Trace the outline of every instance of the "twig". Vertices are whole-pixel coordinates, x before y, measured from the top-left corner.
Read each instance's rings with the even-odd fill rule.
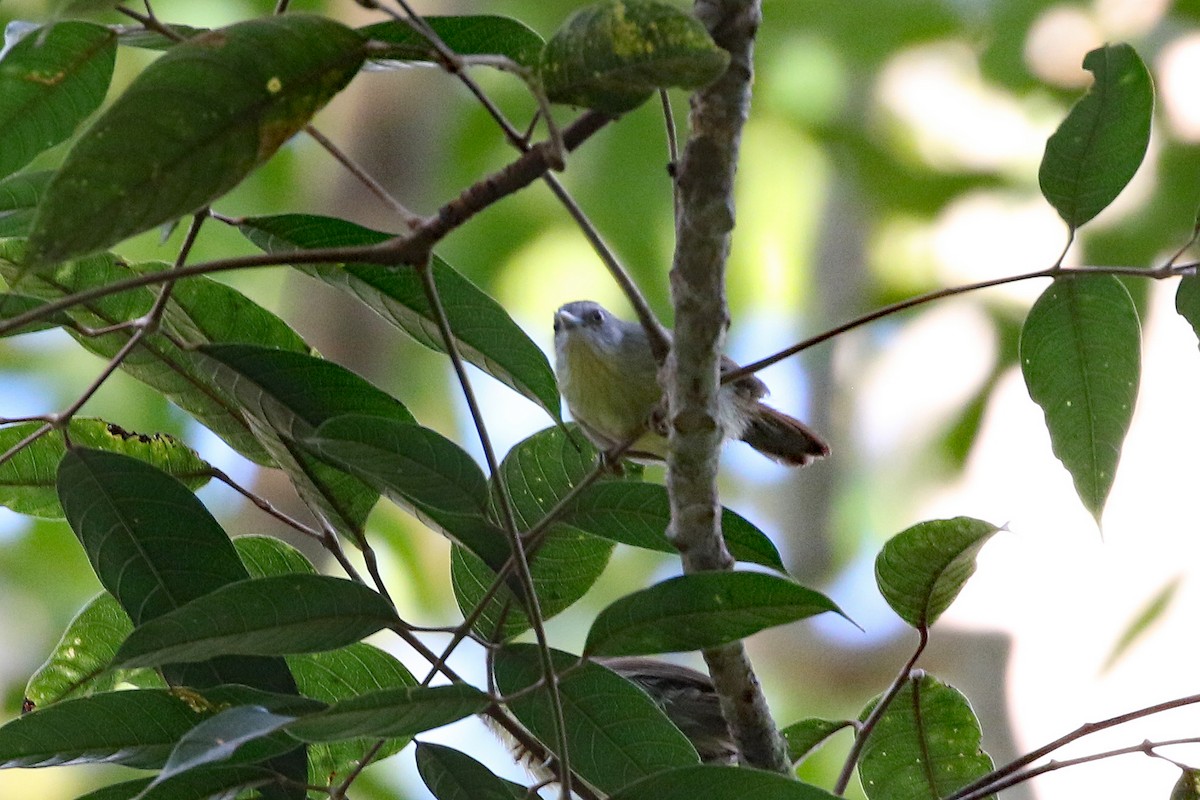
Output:
[[[377,180],[346,153],[311,124],[305,126],[304,131],[312,138],[361,183],[367,188],[369,192],[400,217],[407,227],[414,228],[420,225],[422,218],[409,210],[388,192]]]

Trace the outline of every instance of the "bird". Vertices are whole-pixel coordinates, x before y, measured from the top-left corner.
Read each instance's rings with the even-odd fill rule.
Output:
[[[614,456],[631,442],[625,454],[641,460],[663,460],[666,450],[665,427],[661,424],[662,391],[657,379],[659,367],[643,325],[618,318],[596,302],[585,300],[563,304],[554,315],[555,368],[561,392],[573,417],[587,438],[606,456]],[[831,454],[828,444],[804,423],[762,402],[768,391],[766,385],[754,375],[744,375],[722,386],[718,394],[717,417],[725,439],[740,439],[770,459],[789,466],[803,466]],[[722,357],[722,375],[740,368],[731,358]]]

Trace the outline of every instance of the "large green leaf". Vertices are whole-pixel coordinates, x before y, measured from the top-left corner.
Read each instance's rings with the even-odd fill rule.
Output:
[[[80,448],[67,452],[58,469],[58,492],[67,520],[79,538],[101,583],[113,594],[137,626],[168,613],[227,584],[247,578],[247,573],[228,537],[208,511],[184,485],[147,463],[124,455]],[[295,692],[295,684],[281,659],[236,659],[211,660],[194,666],[170,665],[163,670],[170,684],[201,688],[222,683],[239,683],[282,693]]]
[[[125,640],[114,659],[114,665],[126,667],[157,666],[166,663],[201,661],[217,655],[278,655],[330,650],[353,643],[395,622],[395,613],[388,601],[372,589],[353,581],[318,575],[291,574],[252,579],[226,584],[173,610],[140,624]]]
[[[912,526],[889,540],[877,556],[875,565],[876,581],[884,598],[896,613],[909,624],[918,628],[929,628],[951,604],[975,570],[975,558],[980,549],[1000,528],[983,521],[966,517],[929,521]]]
[[[358,479],[314,456],[302,445],[318,426],[333,417],[356,414],[383,417],[410,423],[414,421],[407,409],[398,401],[346,368],[318,357],[249,345],[212,345],[199,348],[195,356],[213,383],[236,399],[262,445],[288,475],[309,507],[341,532],[358,541],[367,515],[378,499],[378,493]]]
[[[568,429],[550,428],[537,433],[518,444],[506,456],[499,468],[518,528],[524,531],[534,525],[594,468],[596,453],[590,446],[578,445],[567,433]],[[613,543],[584,533],[568,525],[557,524],[550,527],[538,550],[529,561],[542,615],[548,619],[573,604],[593,585],[606,566],[614,547]],[[495,572],[472,553],[456,547],[451,557],[451,576],[457,602],[465,615],[474,608],[495,578]],[[530,627],[523,604],[506,584],[488,605],[476,627],[484,636],[491,637],[500,625],[501,638],[511,638]],[[494,498],[499,492],[499,484],[494,477],[490,487]]]
[[[558,685],[572,770],[605,793],[613,793],[639,779],[670,768],[696,764],[699,758],[694,747],[645,692],[601,665],[588,662],[559,676]],[[496,683],[501,692],[510,696],[538,683],[543,678],[540,654],[533,645],[513,645],[498,651],[495,661]],[[555,714],[544,685],[535,691],[512,698],[507,705],[523,726],[553,751]],[[560,673],[577,662],[577,657],[560,651],[551,652],[555,671]]]
[[[789,725],[780,731],[787,743],[789,760],[795,763],[804,759],[817,749],[834,734],[841,730],[854,727],[854,722],[847,720],[830,720],[818,718],[808,718]]]
[[[253,763],[286,753],[299,747],[298,741],[280,732],[281,728],[298,717],[294,714],[276,712],[259,705],[238,705],[220,710],[216,715],[202,721],[180,738],[153,784],[158,785],[175,777],[210,764],[225,762],[237,756],[238,760]]]
[[[515,800],[506,784],[482,764],[464,753],[449,747],[418,741],[415,756],[417,768],[425,785],[437,800]]]
[[[1140,325],[1135,305],[1124,287],[1115,277],[1090,275],[1059,277],[1048,287],[1029,312],[1020,337],[1020,361],[1030,396],[1043,409],[1054,453],[1071,474],[1080,500],[1098,521],[1114,479],[1121,448],[1133,414],[1140,377]]]
[[[747,797],[756,800],[837,800],[836,796],[819,787],[798,781],[780,774],[753,769],[712,765],[698,765],[659,772],[610,796],[610,800],[695,800],[700,797],[709,800],[740,800]]]
[[[1153,89],[1149,72],[1133,48],[1127,44],[1114,44],[1093,50],[1084,57],[1083,66],[1094,75],[1094,82],[1086,95],[1078,101],[1048,142],[1039,172],[1042,193],[1072,230],[1086,223],[1112,202],[1137,171],[1148,146],[1153,105]]]
[[[591,655],[640,655],[701,649],[729,643],[770,627],[789,623],[828,611],[841,612],[826,596],[783,577],[767,573],[714,571],[694,573],[673,578],[619,599],[600,612],[589,630],[585,651]]]
[[[48,170],[28,173],[19,173],[0,180],[0,238],[21,237],[27,235],[37,206],[53,174]]]
[[[918,673],[909,679],[882,716],[863,748],[858,768],[862,786],[868,798],[883,800],[927,800],[932,797],[945,797],[991,771],[992,759],[980,749],[981,732],[978,720],[966,698],[955,689],[924,673]],[[871,705],[862,714],[862,720],[871,712]]]
[[[67,139],[81,121],[102,103],[112,76],[116,52],[116,34],[101,26],[77,21],[65,21],[28,32],[5,53],[0,63],[0,178],[19,169],[44,150]]]
[[[142,768],[161,768],[178,740],[197,725],[231,705],[255,704],[278,710],[317,711],[321,704],[293,696],[272,694],[238,686],[220,686],[201,693],[160,689],[142,689],[103,693],[90,697],[66,700],[29,713],[0,726],[0,767],[34,767],[81,763],[109,762]]]
[[[729,61],[728,53],[716,45],[700,21],[674,5],[656,0],[605,0],[575,11],[545,45],[539,69],[547,97],[554,102],[583,106],[618,115],[638,106],[659,89],[675,87],[693,90],[709,84],[723,73]]]
[[[324,423],[305,442],[317,455],[356,476],[456,543],[466,547],[496,569],[507,560],[511,550],[505,532],[486,517],[487,483],[481,470],[466,452],[437,432],[412,423],[378,417],[355,416],[336,417]]]
[[[542,407],[556,420],[561,418],[559,394],[554,375],[543,352],[509,316],[502,306],[434,254],[430,266],[458,350],[466,360]],[[302,265],[298,269],[356,297],[386,320],[422,344],[441,353],[446,349],[419,276],[411,269],[364,264]],[[374,231],[340,219],[295,214],[247,218],[238,225],[245,236],[268,253],[283,253],[299,249],[371,245],[393,238],[391,234]]]
[[[210,800],[235,796],[241,796],[240,791],[273,783],[278,780],[277,773],[266,767],[251,765],[215,765],[191,771],[153,786],[151,777],[110,785],[81,796],[75,800]]]
[[[442,686],[414,686],[373,692],[345,699],[318,713],[308,715],[285,727],[290,734],[305,741],[322,742],[369,737],[377,738],[404,737],[442,726],[480,712],[490,704],[490,698],[484,693],[466,684],[453,684]]]
[[[637,547],[668,553],[677,553],[676,549],[667,539],[665,533],[670,521],[670,505],[665,486],[648,483],[607,481],[590,486],[574,499],[561,518],[561,522],[600,537]],[[728,549],[736,559],[769,567],[782,572],[786,571],[778,551],[768,537],[751,523],[731,510],[723,508],[721,525]]]
[[[152,464],[194,490],[205,484],[211,476],[211,467],[196,452],[174,437],[163,433],[147,434],[131,433],[113,424],[94,418],[73,418],[67,429],[72,445],[125,454]],[[51,432],[42,436],[0,466],[0,504],[20,513],[47,518],[61,518],[63,514],[57,495],[55,471],[67,449],[61,432]],[[27,422],[0,428],[0,453],[44,426],[39,422]]]
[[[174,342],[192,346],[213,342],[244,342],[296,352],[310,351],[302,339],[279,318],[230,287],[203,277],[194,277],[176,284],[164,311],[162,323],[164,334],[146,336],[121,364],[124,371],[158,391],[201,422],[245,456],[261,464],[273,463],[254,435],[236,402],[211,381],[191,350],[181,350]],[[159,263],[129,264],[107,253],[63,264],[51,273],[35,275],[21,272],[24,248],[20,240],[0,241],[0,274],[23,293],[51,301],[147,273],[165,271],[169,265]],[[144,288],[97,299],[72,307],[66,314],[79,324],[93,328],[107,327],[145,315],[155,298],[152,289]],[[133,331],[123,330],[96,337],[72,333],[83,347],[105,359],[112,358],[127,343]]]
[[[193,212],[225,194],[310,120],[358,72],[365,54],[364,39],[357,33],[325,17],[289,14],[242,22],[195,37],[175,47],[149,65],[76,143],[51,183],[33,224],[27,258],[31,266],[46,265],[100,251],[134,234]]]
[[[525,67],[536,67],[544,41],[537,33],[520,21],[509,17],[489,15],[436,16],[429,15],[422,18],[450,50],[459,55],[502,55]],[[373,41],[386,43],[389,47],[382,54],[372,51],[372,58],[402,61],[440,61],[435,51],[425,38],[406,22],[390,20],[374,24],[358,29],[363,36]]]

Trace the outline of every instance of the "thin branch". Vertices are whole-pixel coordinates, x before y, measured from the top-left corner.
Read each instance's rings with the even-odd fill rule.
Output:
[[[1002,779],[1019,772],[1024,768],[1064,746],[1094,733],[1162,712],[1200,703],[1200,693],[1148,706],[1100,721],[1092,723],[1085,723],[1067,734],[1014,760],[972,783],[960,789],[944,800],[964,800],[980,797],[995,791],[995,785]],[[979,794],[978,790],[987,788],[986,792]]]
[[[461,391],[467,403],[490,473],[498,488],[494,495],[500,510],[504,529],[508,537],[516,574],[523,591],[526,614],[535,634],[551,706],[554,715],[557,753],[563,771],[561,784],[564,799],[570,797],[572,781],[563,708],[535,585],[501,467],[492,445],[482,413],[452,331],[433,275],[432,264],[426,263],[418,268],[425,294],[437,323],[445,351],[449,356],[458,380]]]
[[[419,227],[423,218],[408,209],[394,197],[366,170],[311,124],[305,126],[304,131],[336,160],[373,195],[401,218],[405,225],[411,228]]]
[[[851,750],[847,756],[833,790],[834,794],[840,795],[844,794],[869,736],[902,688],[912,675],[913,669],[928,643],[928,628],[921,627],[917,629],[920,637],[917,648],[903,666],[888,689],[875,705],[868,717],[858,728]]]
[[[292,529],[318,542],[324,541],[322,534],[313,528],[304,524],[281,511],[267,500],[239,484],[223,471],[210,465],[209,474],[215,479],[220,481],[238,493],[260,510]]]
[[[743,366],[722,376],[722,385],[759,371],[842,334],[875,321],[921,305],[945,298],[1012,283],[1041,278],[1058,278],[1071,275],[1112,275],[1160,280],[1194,273],[1199,263],[1193,262],[1177,266],[1170,264],[1154,269],[1118,266],[1108,266],[1061,268],[1051,267],[1021,274],[992,279],[970,284],[940,289],[890,304],[862,315],[807,339],[767,357]]]

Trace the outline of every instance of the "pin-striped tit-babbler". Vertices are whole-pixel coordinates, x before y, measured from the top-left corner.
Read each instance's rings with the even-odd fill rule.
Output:
[[[663,397],[657,378],[658,367],[644,329],[639,323],[621,320],[593,301],[576,301],[563,305],[554,316],[556,368],[560,388],[578,425],[599,450],[610,453],[632,439],[629,456],[663,458],[667,440],[651,421]],[[756,376],[748,375],[725,384],[718,393],[718,421],[726,439],[739,439],[773,460],[792,466],[803,466],[830,453],[828,445],[802,422],[761,402],[768,389]],[[721,367],[723,374],[738,368],[737,364],[725,356]]]
[[[719,700],[709,676],[688,667],[644,657],[621,657],[617,658],[598,659],[598,663],[612,670],[641,688],[692,743],[703,762],[721,764],[736,763],[738,751],[720,710]],[[556,777],[549,765],[536,758],[518,742],[497,726],[489,722],[490,726],[501,736],[515,757],[540,779],[550,781]]]

